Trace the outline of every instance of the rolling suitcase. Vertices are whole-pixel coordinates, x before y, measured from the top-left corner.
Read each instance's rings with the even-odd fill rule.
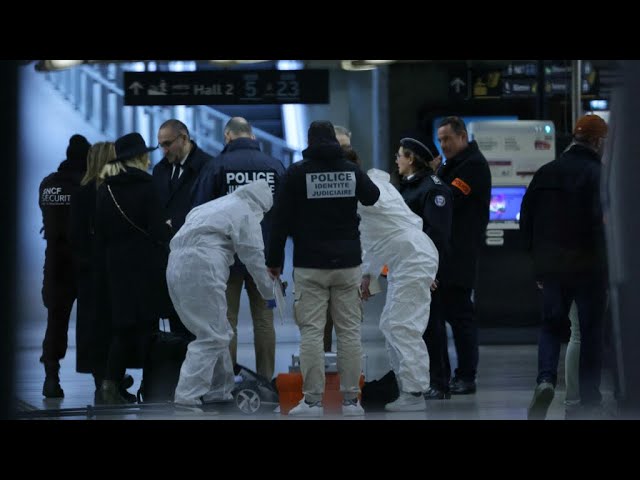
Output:
[[[191,339],[179,334],[160,331],[152,335],[144,365],[141,387],[138,391],[138,402],[152,403],[169,402],[173,401],[175,389],[177,385],[182,364],[186,356],[187,347]]]

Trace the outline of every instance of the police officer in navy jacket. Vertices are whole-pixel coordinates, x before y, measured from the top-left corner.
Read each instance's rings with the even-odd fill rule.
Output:
[[[303,399],[288,415],[320,415],[325,382],[323,336],[327,315],[327,308],[330,308],[338,340],[338,365],[344,402],[343,411],[359,414],[363,412],[357,400],[361,370],[361,340],[360,329],[362,314],[359,292],[362,259],[357,208],[358,201],[366,206],[374,205],[380,195],[379,189],[359,167],[345,158],[344,151],[337,140],[333,125],[327,121],[314,121],[308,130],[308,148],[303,151],[303,160],[290,166],[285,174],[273,208],[273,226],[266,264],[274,278],[280,275],[286,237],[292,236],[294,247],[295,317],[301,333],[300,362],[303,379]]]
[[[231,193],[236,189],[251,182],[262,179],[266,180],[273,195],[277,191],[281,177],[284,173],[284,167],[281,161],[262,152],[249,123],[243,117],[234,117],[229,120],[224,129],[224,138],[226,146],[218,157],[203,169],[194,194],[194,207],[209,201]],[[268,379],[272,378],[275,366],[275,329],[273,323],[273,311],[267,307],[252,278],[236,255],[234,264],[231,268],[226,292],[227,306],[227,317],[234,331],[234,337],[230,345],[232,359],[235,365],[237,357],[237,326],[241,292],[244,284],[248,294],[254,331],[254,342],[257,373]],[[264,245],[268,245],[271,228],[271,211],[265,213],[261,223]]]
[[[432,170],[431,165],[438,157],[438,151],[431,141],[419,133],[415,132],[409,136],[402,138],[395,158],[402,178],[399,185],[399,190],[409,208],[423,220],[423,230],[433,241],[438,251],[440,265],[445,263],[450,250],[450,241],[453,207],[452,191]],[[438,276],[431,286],[431,300],[428,324],[423,336],[429,354],[430,378],[429,390],[424,394],[427,400],[449,399],[450,364],[448,357],[446,327]]]

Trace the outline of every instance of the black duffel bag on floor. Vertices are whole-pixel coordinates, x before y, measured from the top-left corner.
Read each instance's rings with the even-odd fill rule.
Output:
[[[395,401],[399,396],[399,391],[394,371],[390,371],[380,379],[365,383],[362,389],[361,400],[361,404],[365,411],[380,411],[384,410],[384,406],[388,403]]]

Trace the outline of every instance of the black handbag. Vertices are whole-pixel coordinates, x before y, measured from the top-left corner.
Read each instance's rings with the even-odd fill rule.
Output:
[[[125,220],[138,231],[147,237],[153,244],[162,249],[163,249],[168,256],[169,250],[169,245],[154,238],[146,231],[133,222],[124,212],[116,200],[110,187],[107,183],[107,188],[114,203],[116,207]]]

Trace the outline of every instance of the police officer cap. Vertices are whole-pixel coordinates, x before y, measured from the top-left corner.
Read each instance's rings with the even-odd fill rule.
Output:
[[[69,138],[69,144],[66,151],[66,156],[68,161],[75,162],[82,162],[86,168],[86,163],[88,152],[91,146],[87,139],[83,136],[78,134],[75,134]]]
[[[135,132],[123,136],[117,139],[115,143],[115,147],[116,157],[110,161],[110,163],[124,161],[154,150],[158,147],[147,147],[143,138],[139,133]]]
[[[335,130],[331,122],[327,121],[315,121],[311,123],[308,132],[308,146],[318,145],[319,144],[336,145],[340,146],[336,138]]]
[[[597,139],[606,137],[608,131],[608,127],[605,121],[600,116],[593,114],[589,114],[581,117],[576,123],[573,134],[577,137],[585,137],[591,139]]]
[[[420,156],[428,162],[431,161],[439,155],[439,153],[432,141],[429,140],[421,135],[413,134],[410,136],[406,136],[400,140],[400,145],[404,148],[410,149],[415,153]]]

